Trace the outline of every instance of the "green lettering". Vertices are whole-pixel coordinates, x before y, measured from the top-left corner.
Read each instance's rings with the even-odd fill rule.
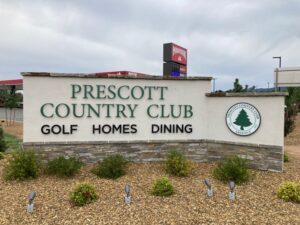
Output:
[[[105,90],[106,86],[105,88],[105,85],[96,85],[97,89],[97,99],[106,99]]]
[[[124,118],[128,118],[127,117],[125,113],[124,114],[125,106],[126,105],[120,104],[115,105],[117,106],[117,116],[115,117],[120,118],[121,117],[120,114],[122,114]]]
[[[176,116],[174,112],[175,112],[175,105],[170,105],[171,109],[171,117],[175,118],[179,118],[181,115],[181,111],[182,105],[178,105],[179,111]]]
[[[135,118],[134,113],[138,105],[136,104],[132,105],[134,106],[133,109],[131,104],[127,104],[128,107],[130,111],[130,118]]]
[[[151,111],[150,111],[152,107],[160,108],[159,107],[159,105],[153,104],[151,105],[147,108],[147,115],[152,118],[158,118],[158,113],[155,117],[152,113],[151,115]]]
[[[138,100],[142,98],[143,98],[144,94],[144,89],[140,86],[134,86],[131,90],[131,94],[132,98]],[[140,95],[138,98],[135,92],[135,90],[138,88],[140,91]]]
[[[88,99],[88,95],[92,98],[94,99],[95,97],[92,95],[93,87],[92,85],[83,85],[84,87],[84,99]]]
[[[64,103],[60,103],[62,104],[58,104],[55,109],[55,113],[58,117],[63,118],[64,118],[68,117],[70,113],[70,109],[68,105]],[[65,109],[65,115],[60,114],[63,112],[61,112],[63,108],[62,107],[66,108]]]
[[[91,115],[91,111],[93,112],[95,116],[99,118],[100,116],[100,108],[101,104],[97,104],[95,105],[99,108],[95,109],[92,105],[88,104],[87,103],[88,109],[88,116],[86,117],[92,117]]]
[[[72,86],[72,97],[70,98],[75,99],[76,99],[75,94],[77,94],[81,92],[81,86],[76,84],[74,85],[75,84],[70,85]]]
[[[53,109],[54,105],[55,104],[50,103],[46,103],[43,105],[42,106],[40,110],[41,113],[43,117],[50,118],[54,117],[53,116],[53,112],[51,115],[46,115],[44,111],[45,109],[44,108],[48,105],[52,107]]]
[[[72,104],[73,113],[74,117],[78,118],[82,118],[84,116],[85,110],[84,111],[85,107],[85,104],[80,104],[82,105],[81,110],[82,108],[82,112],[81,115],[77,115],[78,107],[77,108],[78,104]]]
[[[114,85],[109,85],[108,88],[108,92],[112,95],[110,96],[109,94],[108,99],[115,99],[116,97],[116,93],[115,92],[116,86]]]
[[[118,95],[120,99],[129,99],[129,95],[126,97],[121,96],[121,89],[126,88],[127,88],[129,91],[130,87],[126,85],[124,86],[122,86],[118,88]]]
[[[110,112],[110,107],[114,107],[116,105],[112,104],[102,104],[103,109],[105,106],[107,111],[106,114],[106,116],[104,117],[109,118],[112,116],[110,114],[111,110]]]
[[[168,118],[171,116],[169,115],[166,116],[165,113],[164,109],[165,111],[165,105],[160,105],[161,107],[161,116],[159,117],[164,118]]]
[[[154,90],[158,88],[154,86],[145,86],[145,90],[149,89],[148,90],[148,98],[146,99],[151,100],[152,100],[152,90]]]
[[[164,90],[168,90],[168,87],[156,87],[160,89],[160,99],[158,100],[164,100]]]
[[[185,114],[184,112],[184,118],[191,118],[193,116],[192,107],[191,105],[184,105],[184,110]]]

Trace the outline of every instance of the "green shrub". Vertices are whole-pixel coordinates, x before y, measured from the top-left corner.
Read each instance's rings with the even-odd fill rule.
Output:
[[[4,140],[6,144],[6,146],[8,150],[21,150],[20,146],[22,145],[22,141],[15,136],[7,133],[4,133]]]
[[[289,162],[289,157],[287,153],[285,151],[284,153],[284,162]]]
[[[291,117],[287,119],[285,119],[284,126],[284,137],[285,137],[290,133],[291,133],[295,126],[295,123],[293,118]]]
[[[38,158],[34,151],[23,151],[19,150],[12,153],[12,157],[9,161],[7,165],[4,170],[4,176],[6,180],[23,180],[36,178],[38,175],[40,167],[40,163]]]
[[[248,181],[250,177],[250,173],[248,169],[247,160],[241,158],[237,156],[230,156],[225,158],[223,161],[219,162],[216,168],[214,169],[213,174],[215,178],[224,182],[228,182],[232,179],[235,183],[240,184]]]
[[[188,176],[190,173],[192,168],[191,166],[191,162],[187,160],[183,154],[175,150],[171,150],[167,155],[167,159],[165,164],[166,168],[166,172],[173,175],[180,176]]]
[[[172,184],[170,182],[168,178],[164,176],[155,181],[155,182],[152,189],[152,194],[156,196],[169,196],[173,194],[174,193],[174,189]]]
[[[7,148],[7,145],[4,139],[4,135],[2,127],[0,127],[0,152],[4,152]]]
[[[282,199],[286,201],[290,201],[300,203],[300,182],[293,182],[287,181],[289,182],[283,182],[279,187],[277,193],[278,198]]]
[[[92,173],[96,174],[97,176],[105,178],[114,179],[118,178],[126,174],[126,167],[128,162],[122,155],[116,154],[118,155],[114,155],[104,158],[102,162],[100,162],[92,169]]]
[[[0,154],[0,160],[4,158],[4,155],[1,151]]]
[[[46,168],[46,172],[49,174],[56,175],[62,177],[70,177],[74,175],[81,167],[83,164],[80,160],[74,157],[67,159],[62,156],[59,157],[54,159],[48,162]]]
[[[77,206],[82,206],[86,204],[92,203],[94,201],[98,198],[96,192],[95,187],[92,185],[88,183],[79,183],[75,188],[70,194],[70,199],[73,204]]]

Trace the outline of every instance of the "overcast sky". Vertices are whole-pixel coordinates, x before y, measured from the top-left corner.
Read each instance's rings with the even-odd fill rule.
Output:
[[[188,76],[211,76],[216,77],[216,89],[230,89],[235,78],[239,78],[241,83],[261,87],[273,86],[273,69],[278,66],[278,60],[273,60],[272,56],[282,55],[282,65],[287,67],[300,66],[300,0],[176,0],[18,0],[0,0],[0,79],[21,79],[20,72],[29,71],[62,72],[98,72],[123,70],[162,75],[162,65],[163,43],[173,42],[188,49]]]

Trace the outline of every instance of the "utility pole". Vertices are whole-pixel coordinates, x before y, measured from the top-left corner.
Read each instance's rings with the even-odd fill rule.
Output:
[[[278,89],[278,68],[281,68],[281,56],[276,56],[272,58],[275,59],[279,59],[279,66],[280,67],[276,68],[275,73],[276,71],[275,84],[275,90],[277,93]]]
[[[218,78],[212,78],[213,82],[213,92],[215,92],[215,80]]]
[[[281,56],[276,56],[272,58],[275,59],[279,59],[279,68],[281,68]]]

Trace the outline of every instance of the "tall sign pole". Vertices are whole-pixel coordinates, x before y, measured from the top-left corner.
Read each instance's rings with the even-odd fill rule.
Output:
[[[164,62],[163,67],[163,75],[169,77],[167,76],[178,77],[186,77],[187,75],[187,49],[184,48],[176,44],[172,43],[167,43],[163,45],[163,58]]]
[[[276,74],[275,77],[276,75],[275,80],[275,90],[277,93],[278,89],[278,68],[276,68],[275,71]],[[275,59],[279,59],[279,68],[281,68],[281,56],[276,56],[272,58]]]

